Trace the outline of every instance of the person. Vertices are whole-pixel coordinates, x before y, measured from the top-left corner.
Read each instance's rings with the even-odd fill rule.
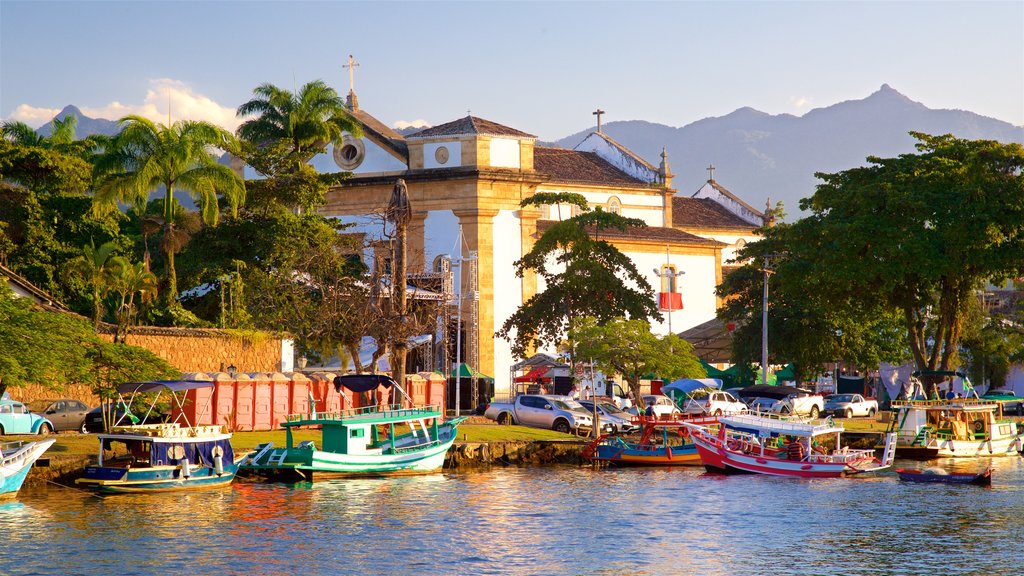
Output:
[[[796,438],[791,436],[786,447],[786,452],[788,456],[788,459],[793,460],[800,461],[804,459],[804,447]]]

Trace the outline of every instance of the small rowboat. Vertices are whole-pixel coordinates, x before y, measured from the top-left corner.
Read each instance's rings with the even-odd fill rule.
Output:
[[[982,472],[977,474],[967,473],[937,473],[931,470],[923,470],[896,468],[900,480],[904,481],[915,482],[943,483],[958,484],[991,485],[992,468],[989,468]]]

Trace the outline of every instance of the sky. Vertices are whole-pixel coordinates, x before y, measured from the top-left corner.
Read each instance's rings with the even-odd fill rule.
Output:
[[[205,119],[233,130],[240,121],[233,112],[263,82],[291,90],[318,78],[347,95],[350,81],[344,66],[350,53],[356,58],[355,87],[361,108],[390,126],[435,125],[473,114],[553,141],[593,126],[595,108],[605,110],[603,121],[644,120],[676,127],[748,106],[768,113],[801,115],[812,109],[868,96],[884,83],[931,108],[963,109],[1024,126],[1024,2],[781,2],[467,2],[83,1],[75,2],[0,0],[0,118],[41,126],[67,104],[77,105],[87,116],[115,119],[133,112],[156,120]]]

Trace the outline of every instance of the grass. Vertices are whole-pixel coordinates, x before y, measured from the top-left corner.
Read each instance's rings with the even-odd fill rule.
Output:
[[[538,440],[570,440],[578,437],[552,431],[513,425],[502,426],[491,424],[472,424],[464,423],[459,426],[459,441],[472,442],[490,442],[513,441],[526,442]],[[98,442],[95,434],[62,433],[48,436],[58,441],[47,451],[47,455],[54,457],[84,457],[96,455],[98,450]],[[252,432],[234,432],[231,441],[236,454],[253,450],[257,445],[267,442],[273,442],[275,446],[284,446],[286,442],[286,435],[284,430]],[[308,439],[319,443],[321,434],[319,430],[303,429],[292,432],[295,444]],[[0,442],[31,441],[46,437],[26,435],[0,437]]]

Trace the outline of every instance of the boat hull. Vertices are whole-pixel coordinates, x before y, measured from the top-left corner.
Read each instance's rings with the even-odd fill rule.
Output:
[[[0,458],[0,500],[14,498],[22,486],[32,466],[38,459],[56,440],[53,439],[29,443]]]
[[[228,486],[236,476],[241,458],[236,462],[224,465],[220,474],[212,467],[192,467],[189,477],[184,477],[181,466],[167,466],[139,468],[130,468],[91,466],[85,467],[85,475],[76,482],[104,493],[143,493],[208,489]]]

